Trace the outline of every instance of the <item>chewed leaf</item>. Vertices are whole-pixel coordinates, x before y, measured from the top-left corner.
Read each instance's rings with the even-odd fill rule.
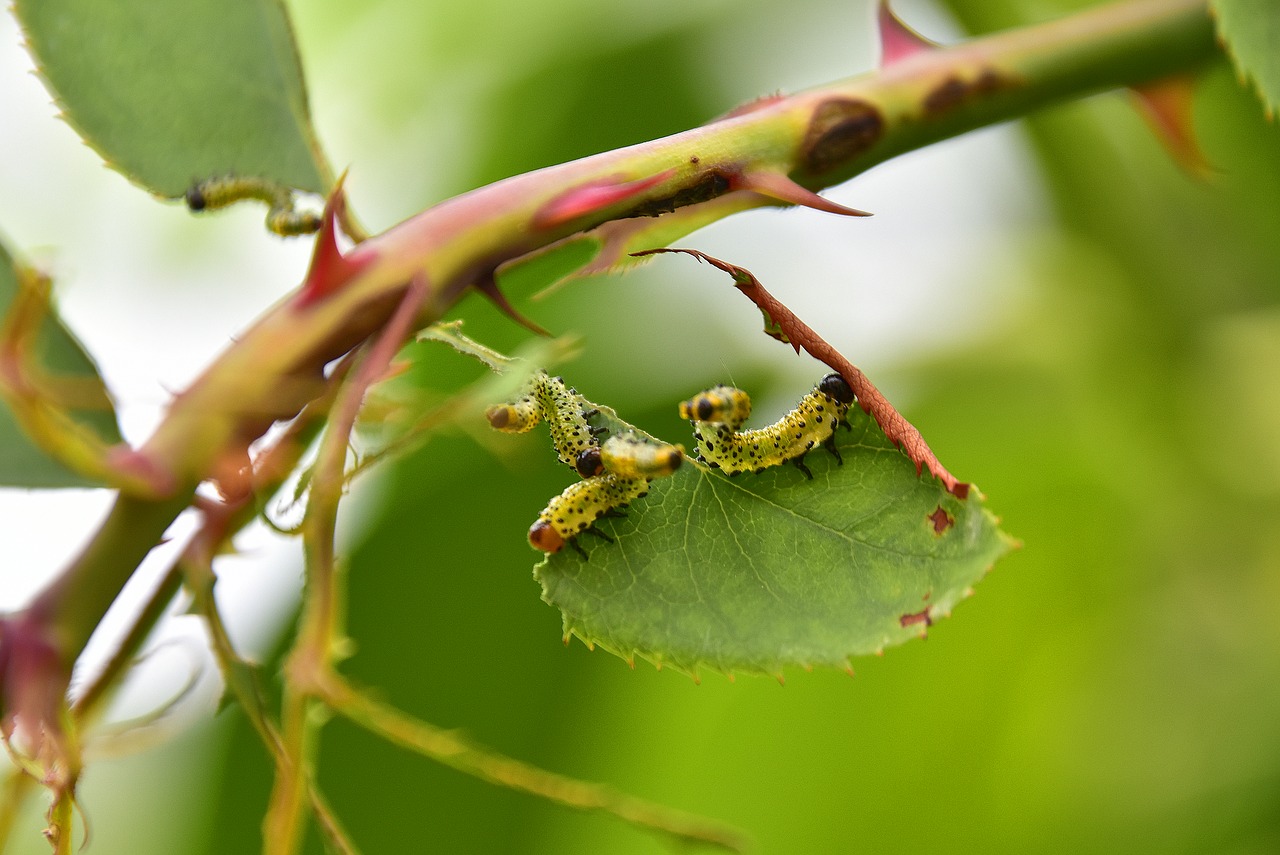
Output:
[[[52,304],[47,301],[47,282],[38,280],[38,274],[17,263],[0,243],[0,486],[47,488],[97,486],[104,482],[81,471],[74,471],[48,449],[82,447],[86,443],[103,447],[122,441],[112,402],[92,360],[54,313]],[[31,437],[21,424],[35,422],[43,436]],[[13,408],[22,408],[29,416],[23,420]]]
[[[777,674],[786,665],[847,667],[850,656],[874,653],[918,636],[949,611],[1011,546],[976,492],[960,500],[934,479],[919,479],[912,463],[888,442],[870,418],[855,407],[849,414],[851,431],[837,431],[843,466],[822,447],[805,458],[814,480],[789,464],[731,478],[701,466],[687,464],[670,477],[652,482],[648,496],[631,503],[624,518],[596,522],[615,542],[580,537],[589,561],[566,549],[534,568],[545,600],[561,609],[566,631],[632,661],[636,656],[695,674],[701,669]]]
[[[308,192],[325,193],[330,180],[311,126],[305,88],[289,21],[280,0],[248,0],[234,3],[206,0],[160,3],[149,0],[16,0],[15,10],[41,72],[70,123],[109,164],[159,196],[180,198],[197,182],[229,176],[258,179]]]
[[[1211,0],[1211,9],[1217,21],[1218,33],[1241,78],[1252,81],[1263,103],[1268,116],[1273,115],[1280,103],[1280,5],[1272,0]]]

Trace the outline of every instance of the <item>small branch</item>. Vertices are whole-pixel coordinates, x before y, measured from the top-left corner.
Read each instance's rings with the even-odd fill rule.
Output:
[[[413,331],[413,323],[430,289],[422,278],[415,278],[383,331],[371,345],[338,397],[314,467],[303,534],[306,557],[306,595],[297,639],[285,662],[285,695],[281,717],[283,760],[276,769],[276,780],[264,824],[264,852],[274,855],[289,855],[301,847],[302,811],[310,790],[312,752],[318,736],[319,723],[311,713],[319,677],[329,671],[342,638],[339,623],[341,597],[338,585],[334,541],[338,509],[345,482],[344,471],[351,433],[368,389],[385,375],[396,352]]]
[[[541,769],[469,743],[455,733],[438,728],[370,698],[335,676],[325,687],[324,700],[337,712],[363,728],[395,744],[487,782],[534,795],[575,809],[604,811],[634,825],[669,835],[681,841],[713,845],[734,852],[745,852],[749,842],[740,831],[721,823],[621,793],[607,786],[583,781]]]
[[[798,352],[802,349],[841,374],[855,394],[861,408],[872,416],[890,441],[902,448],[916,466],[918,475],[925,467],[946,486],[949,492],[962,499],[967,497],[971,485],[958,480],[941,464],[917,429],[883,396],[866,375],[763,287],[756,277],[744,268],[732,265],[696,250],[675,248],[658,248],[634,253],[637,257],[665,253],[680,253],[692,256],[730,274],[734,278],[735,287],[756,305],[764,315],[766,334],[790,345]]]

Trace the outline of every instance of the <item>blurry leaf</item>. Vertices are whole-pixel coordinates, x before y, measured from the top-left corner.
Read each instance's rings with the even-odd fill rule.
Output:
[[[73,128],[114,168],[158,195],[177,198],[198,180],[230,174],[260,178],[308,192],[324,193],[330,182],[311,124],[301,71],[289,21],[280,0],[191,0],[181,3],[157,3],[150,0],[16,0],[15,9],[40,70]]]
[[[932,479],[918,479],[914,467],[859,408],[850,413],[851,431],[838,431],[843,466],[821,448],[806,458],[813,480],[791,465],[730,478],[693,464],[651,484],[649,495],[629,506],[626,519],[599,521],[596,526],[617,540],[611,545],[582,535],[578,541],[591,557],[586,562],[572,549],[561,550],[534,569],[548,601],[563,611],[565,630],[631,660],[635,655],[697,674],[698,667],[776,673],[785,665],[847,666],[848,656],[872,653],[920,635],[932,620],[945,616],[1010,545],[976,495],[960,501]]]
[[[36,385],[35,394],[53,395],[56,390],[64,393],[65,400],[54,401],[74,417],[77,425],[88,430],[105,444],[120,443],[121,438],[110,398],[93,362],[81,346],[55,316],[48,314],[36,320],[40,327],[23,336],[30,344],[30,351],[15,353],[6,350],[0,357],[5,381]],[[72,487],[97,486],[98,482],[71,471],[32,442],[19,425],[4,397],[0,395],[0,485],[19,487]],[[0,329],[7,329],[24,277],[36,274],[23,270],[0,243]]]
[[[1218,33],[1240,76],[1253,81],[1269,117],[1280,103],[1280,4],[1272,0],[1211,0],[1211,8],[1217,20]]]

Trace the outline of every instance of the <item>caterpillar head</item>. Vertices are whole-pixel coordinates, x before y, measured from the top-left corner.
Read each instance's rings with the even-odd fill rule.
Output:
[[[539,520],[532,525],[528,534],[530,544],[535,548],[549,554],[557,553],[563,548],[565,541],[561,534],[557,532],[550,522],[543,520]]]
[[[851,388],[842,376],[837,373],[831,373],[822,378],[818,385],[818,390],[842,404],[852,404],[855,399],[855,395]]]

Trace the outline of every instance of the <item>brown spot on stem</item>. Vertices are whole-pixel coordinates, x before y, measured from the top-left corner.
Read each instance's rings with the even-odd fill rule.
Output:
[[[729,191],[731,187],[730,178],[722,173],[713,171],[701,177],[692,185],[685,187],[666,197],[648,201],[638,205],[622,217],[654,217],[677,210],[679,208],[711,200]],[[690,162],[697,162],[696,157]]]
[[[905,628],[915,625],[931,626],[932,622],[929,612],[929,607],[918,612],[904,614],[899,618],[900,627]]]
[[[933,527],[935,535],[941,535],[949,528],[953,525],[955,521],[953,517],[939,505],[927,518]]]
[[[962,104],[975,98],[993,93],[1010,87],[1013,82],[1010,78],[991,68],[983,68],[973,80],[967,82],[958,76],[950,75],[928,93],[923,101],[924,113],[927,118],[937,118]]]
[[[870,103],[855,99],[833,98],[825,101],[815,109],[803,142],[802,160],[808,170],[814,173],[823,173],[850,160],[873,146],[883,135],[884,121],[880,111]]]

